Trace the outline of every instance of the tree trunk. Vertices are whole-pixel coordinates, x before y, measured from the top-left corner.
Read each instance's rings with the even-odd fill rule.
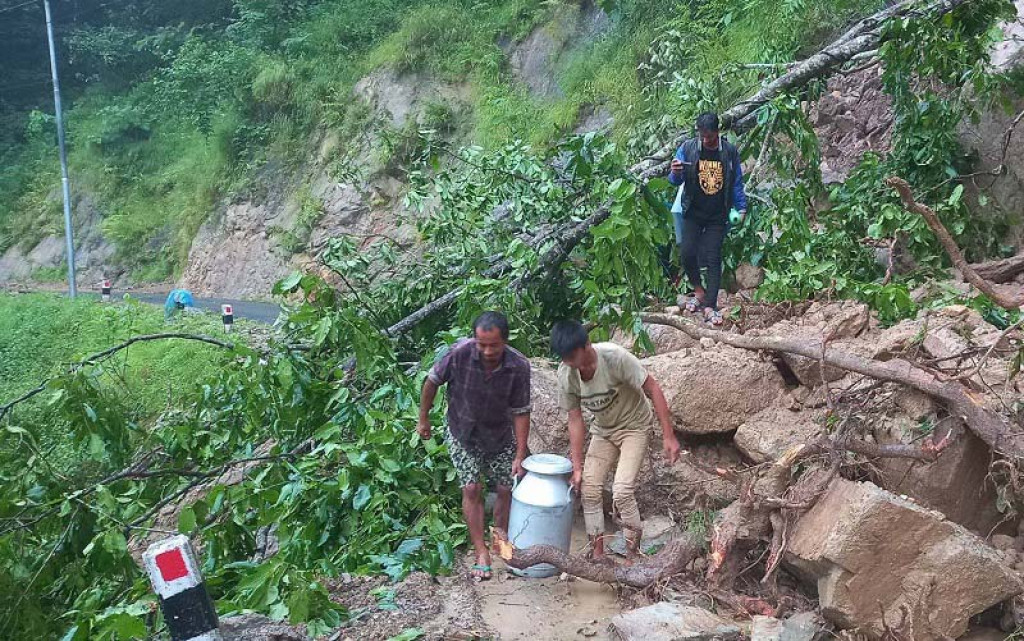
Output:
[[[1024,272],[1024,252],[1017,255],[1006,259],[990,261],[982,263],[972,264],[971,267],[978,276],[990,282],[998,284],[1003,284],[1011,281],[1018,275]]]

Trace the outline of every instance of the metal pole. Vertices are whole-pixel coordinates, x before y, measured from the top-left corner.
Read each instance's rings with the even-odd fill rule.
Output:
[[[65,138],[62,111],[62,107],[53,27],[50,4],[49,0],[44,0],[50,57],[50,62],[54,95],[57,131],[62,174],[62,184],[69,287],[69,294],[72,299],[77,296],[75,261],[71,208],[71,199]]]

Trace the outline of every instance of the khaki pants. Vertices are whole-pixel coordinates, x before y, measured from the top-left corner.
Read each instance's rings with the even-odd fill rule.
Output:
[[[588,535],[595,536],[605,533],[603,502],[603,486],[609,471],[615,470],[613,485],[613,504],[623,524],[639,531],[643,528],[634,492],[635,483],[646,455],[650,434],[649,430],[618,430],[605,437],[593,435],[585,459],[582,480],[582,497],[584,517]]]

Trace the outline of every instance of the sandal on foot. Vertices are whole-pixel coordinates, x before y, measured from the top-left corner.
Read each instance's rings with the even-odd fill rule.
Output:
[[[688,297],[684,306],[685,311],[692,313],[696,313],[702,307],[702,303],[696,296]]]
[[[490,565],[484,565],[476,564],[472,566],[472,575],[474,580],[479,581],[486,581],[492,579],[492,569]]]
[[[721,326],[724,321],[723,317],[720,311],[709,308],[705,308],[704,313],[705,321],[709,324],[716,327]]]

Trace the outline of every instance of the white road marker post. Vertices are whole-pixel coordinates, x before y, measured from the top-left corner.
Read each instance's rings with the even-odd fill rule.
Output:
[[[111,293],[112,285],[110,279],[104,279],[101,283],[101,300],[104,302],[110,302],[111,298]]]
[[[187,536],[178,535],[152,544],[143,555],[144,564],[159,600],[162,612],[172,641],[222,641],[216,611],[202,578],[194,551]]]
[[[224,326],[225,333],[231,333],[234,318],[232,305],[228,304],[224,304],[221,307],[222,315],[222,319]]]

